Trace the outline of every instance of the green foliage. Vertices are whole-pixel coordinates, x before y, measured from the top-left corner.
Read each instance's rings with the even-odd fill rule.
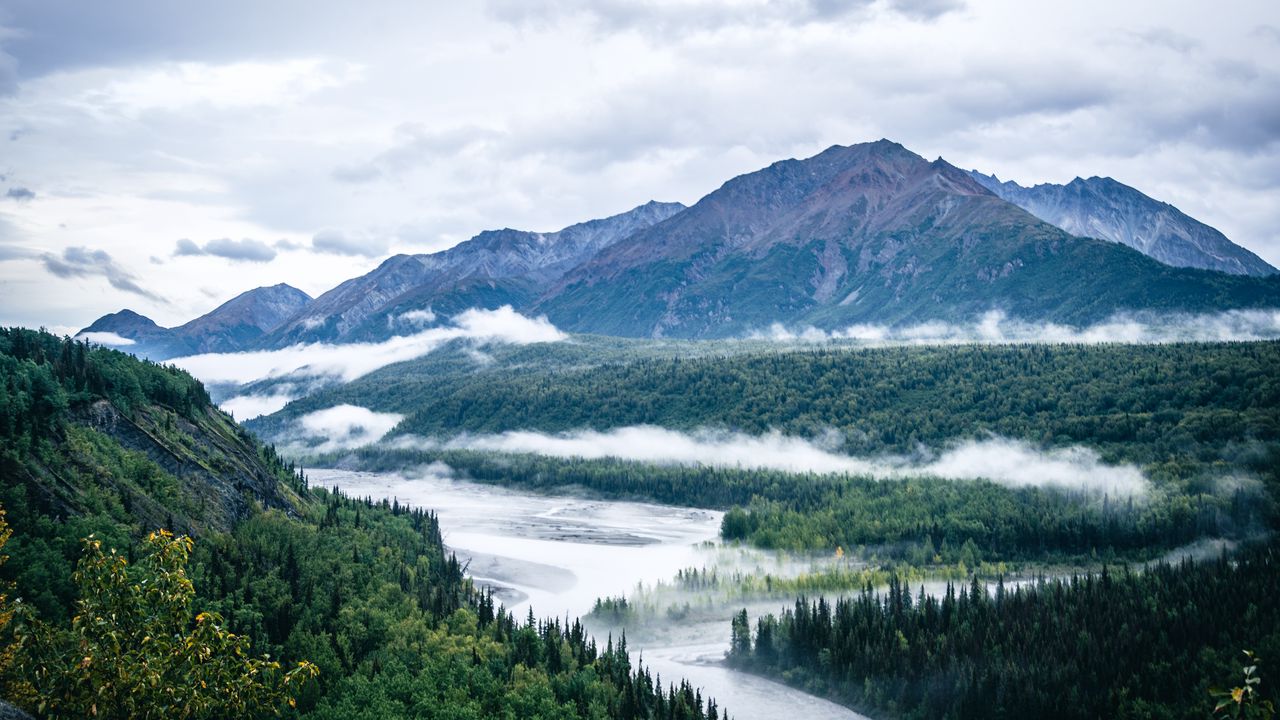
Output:
[[[729,656],[733,664],[879,714],[903,718],[1033,717],[1060,718],[1134,717],[1203,718],[1207,678],[1220,677],[1231,668],[1232,647],[1253,639],[1270,652],[1280,648],[1280,609],[1272,602],[1280,588],[1280,556],[1275,545],[1265,545],[1203,563],[1157,564],[1138,572],[1122,571],[1043,581],[1010,589],[1000,582],[993,591],[975,581],[967,588],[949,586],[942,598],[917,594],[895,579],[882,594],[867,588],[862,594],[835,602],[798,600],[792,610],[759,619],[750,648],[740,647]],[[741,620],[730,630],[739,637]]]
[[[674,429],[720,428],[757,435],[776,430],[799,437],[819,437],[834,428],[848,453],[913,452],[920,443],[932,446],[991,433],[1051,447],[1082,444],[1101,449],[1108,460],[1212,463],[1222,460],[1225,447],[1242,453],[1252,444],[1280,441],[1280,342],[1146,345],[1034,345],[750,350],[720,356],[701,343],[690,346],[696,357],[684,357],[662,346],[637,345],[625,352],[589,339],[574,347],[537,346],[515,350],[494,349],[495,363],[484,368],[466,364],[457,351],[391,367],[291,404],[281,416],[250,424],[269,432],[291,416],[345,402],[408,415],[396,432],[434,436],[526,430],[556,432],[649,424]]]
[[[74,576],[80,597],[69,629],[33,622],[17,630],[22,648],[16,673],[26,681],[24,702],[44,718],[189,718],[256,717],[277,714],[318,670],[303,660],[293,670],[283,671],[280,663],[265,657],[251,657],[248,639],[225,631],[221,617],[208,613],[193,614],[194,587],[185,572],[193,540],[158,531],[147,538],[144,557],[132,565],[114,550],[104,551],[101,541],[91,537],[84,542],[85,551]]]
[[[296,690],[297,707],[284,712],[324,718],[596,718],[705,720],[721,714],[714,703],[686,684],[664,687],[630,660],[623,641],[600,650],[578,622],[517,620],[471,586],[456,558],[446,554],[435,515],[398,504],[353,499],[309,485],[296,469],[209,405],[200,385],[183,373],[29,331],[0,331],[0,387],[23,389],[15,432],[0,435],[1,497],[17,530],[0,580],[15,582],[26,611],[22,678],[34,685],[6,682],[4,692],[50,716],[126,714],[177,707],[172,715],[238,717],[263,709],[271,696],[235,679],[249,677],[279,690],[287,676],[274,666],[311,660],[320,677]],[[86,367],[102,359],[112,383],[78,388],[77,373],[57,370],[52,359],[86,350]],[[188,527],[199,541],[194,547],[161,533],[134,563],[135,541],[161,525]],[[203,698],[216,689],[243,709],[214,710]],[[80,538],[95,535],[77,573]],[[185,605],[193,602],[205,610],[192,625]],[[54,408],[33,425],[33,408]],[[279,660],[252,660],[249,647]],[[189,642],[197,652],[175,651]],[[157,696],[165,688],[187,691]],[[174,395],[172,387],[196,389]]]
[[[1077,444],[1097,448],[1105,461],[1139,463],[1157,487],[1149,498],[1135,499],[922,478],[897,481],[716,468],[659,467],[627,462],[488,455],[458,451],[361,450],[357,455],[369,470],[440,460],[478,481],[538,488],[581,487],[618,497],[727,509],[722,536],[772,548],[811,549],[896,544],[903,558],[922,565],[934,554],[947,563],[957,562],[969,542],[982,559],[1139,554],[1209,536],[1246,537],[1275,523],[1275,502],[1256,486],[1219,484],[1218,478],[1243,473],[1277,486],[1280,466],[1280,343],[1069,346],[1031,345],[762,351],[751,343],[722,345],[731,355],[717,355],[701,342],[688,345],[695,357],[681,357],[666,343],[619,343],[590,338],[572,347],[496,349],[492,367],[470,365],[457,349],[383,371],[292,405],[282,417],[260,422],[264,430],[278,429],[292,415],[343,401],[409,415],[397,431],[439,436],[529,429],[554,432],[648,424],[677,429],[718,428],[754,434],[778,430],[797,436],[821,436],[834,428],[848,453],[905,453],[993,433],[1050,448]]]
[[[22,645],[12,635],[11,624],[14,618],[16,610],[8,595],[12,583],[0,581],[0,682],[13,683],[11,671],[16,657]],[[4,566],[9,556],[3,553],[5,546],[12,535],[12,531],[7,522],[5,509],[0,506],[0,566]]]
[[[1215,717],[1244,718],[1255,718],[1259,720],[1269,720],[1274,717],[1274,704],[1271,700],[1263,699],[1261,692],[1261,678],[1257,668],[1261,661],[1252,651],[1244,650],[1246,664],[1243,669],[1244,680],[1242,685],[1226,690],[1211,689],[1209,694],[1219,699],[1213,710]]]

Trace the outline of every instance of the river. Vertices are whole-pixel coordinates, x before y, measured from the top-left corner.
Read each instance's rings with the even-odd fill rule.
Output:
[[[351,496],[395,499],[438,512],[446,545],[464,561],[478,585],[489,586],[520,619],[531,606],[536,616],[579,617],[589,612],[597,598],[628,594],[640,581],[649,585],[672,578],[679,569],[710,564],[715,554],[709,545],[719,536],[720,512],[643,503],[544,495],[454,480],[428,470],[406,475],[318,469],[307,471],[311,482],[340,489]],[[634,661],[641,660],[667,684],[684,678],[713,698],[737,720],[762,720],[780,718],[866,720],[854,711],[769,680],[732,670],[721,662],[729,645],[729,611],[722,620],[690,622],[672,626],[658,638],[627,639]]]

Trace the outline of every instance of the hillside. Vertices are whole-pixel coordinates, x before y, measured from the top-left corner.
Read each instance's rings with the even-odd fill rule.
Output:
[[[575,620],[517,621],[466,581],[458,561],[444,551],[440,527],[432,513],[386,502],[358,501],[308,485],[304,477],[210,404],[204,388],[187,374],[110,350],[17,328],[0,331],[0,500],[13,531],[0,577],[45,622],[65,626],[76,608],[72,573],[83,539],[91,535],[131,559],[141,535],[163,526],[196,537],[191,573],[199,607],[214,614],[187,623],[218,622],[252,641],[252,650],[292,663],[307,658],[321,671],[286,715],[316,718],[406,718],[441,712],[459,717],[651,717],[661,707],[665,716],[694,720],[721,717],[716,705],[686,684],[665,689],[629,661],[625,643],[599,648]],[[39,702],[58,709],[58,686],[47,676],[0,677],[0,689],[17,679],[34,684]],[[29,665],[25,654],[47,651],[30,643],[16,646],[19,672]],[[31,617],[22,615],[11,632],[34,633]],[[114,708],[94,706],[100,716],[115,717]]]
[[[621,214],[576,224],[555,232],[543,233],[506,229],[484,232],[445,251],[423,255],[395,255],[367,274],[347,281],[318,297],[312,305],[263,340],[263,346],[280,347],[299,342],[320,340],[345,342],[383,338],[436,324],[439,319],[473,308],[495,308],[505,304],[523,309],[551,282],[606,247],[683,209],[681,204],[650,202]]]
[[[896,142],[884,141],[832,147],[808,159],[789,159],[732,179],[691,207],[650,201],[629,211],[544,233],[507,229],[486,231],[441,253],[398,255],[312,299],[284,285],[250,291],[202,317],[168,331],[129,310],[102,317],[83,332],[115,333],[134,342],[127,350],[157,359],[195,353],[280,348],[300,343],[378,341],[445,324],[468,309],[509,306],[526,315],[546,314],[555,325],[570,331],[628,337],[720,338],[747,335],[775,324],[835,330],[862,323],[897,326],[937,321],[970,322],[993,310],[1019,321],[1088,325],[1125,312],[1206,312],[1280,306],[1280,274],[1215,230],[1131,188],[1104,177],[1028,188],[920,157]]]

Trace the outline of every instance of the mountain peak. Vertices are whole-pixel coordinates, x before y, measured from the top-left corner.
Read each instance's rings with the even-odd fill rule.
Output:
[[[180,326],[168,329],[161,327],[148,318],[128,309],[103,316],[80,333],[109,332],[134,341],[135,345],[128,347],[131,352],[157,359],[204,352],[232,352],[245,349],[251,342],[298,312],[312,301],[309,295],[285,283],[246,290],[208,313]]]
[[[114,313],[107,314],[94,321],[91,325],[80,330],[78,334],[89,332],[112,332],[127,338],[137,340],[138,336],[164,330],[152,320],[130,309],[126,308]]]
[[[1041,219],[1076,235],[1103,239],[1129,246],[1168,265],[1214,270],[1235,274],[1258,276],[1276,274],[1277,270],[1247,249],[1233,243],[1219,231],[1183,213],[1172,205],[1153,199],[1137,189],[1106,176],[1076,177],[1064,185],[1045,183],[1026,188],[1011,181],[1001,183],[994,177],[970,170],[970,177],[1002,198],[1019,206]]]

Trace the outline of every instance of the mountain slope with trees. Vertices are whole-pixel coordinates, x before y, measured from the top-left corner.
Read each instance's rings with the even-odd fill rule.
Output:
[[[476,592],[456,559],[445,553],[439,526],[433,514],[391,503],[353,500],[336,491],[309,487],[303,475],[209,404],[204,388],[185,373],[117,352],[24,329],[0,330],[0,498],[13,532],[0,576],[26,609],[6,628],[5,644],[19,656],[0,688],[39,680],[22,672],[39,664],[22,655],[33,643],[8,646],[13,639],[39,637],[38,624],[70,626],[78,592],[73,577],[83,538],[117,550],[121,559],[141,556],[139,540],[158,528],[190,534],[195,541],[189,570],[196,606],[248,643],[241,652],[268,653],[288,665],[306,659],[320,671],[300,692],[296,706],[283,712],[316,718],[409,718],[438,713],[456,717],[686,718],[692,720],[721,716],[714,703],[687,685],[663,688],[646,670],[631,666],[624,641],[599,648],[577,622],[538,621],[532,615],[521,623]],[[126,715],[125,708],[101,708],[104,718]]]

